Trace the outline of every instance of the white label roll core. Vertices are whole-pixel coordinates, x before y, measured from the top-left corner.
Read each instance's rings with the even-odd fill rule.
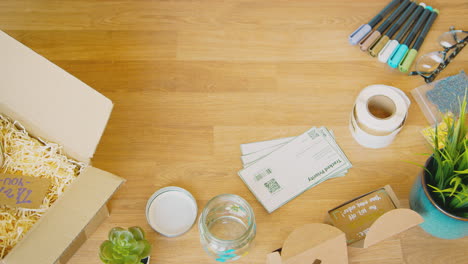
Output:
[[[394,87],[383,85],[372,85],[363,89],[358,96],[350,118],[350,123],[349,127],[352,134],[356,141],[363,146],[369,148],[382,148],[388,146],[394,139],[402,127],[407,117],[410,100],[402,91]]]

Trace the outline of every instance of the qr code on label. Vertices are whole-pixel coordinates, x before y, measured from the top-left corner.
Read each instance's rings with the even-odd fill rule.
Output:
[[[273,179],[275,178],[271,179],[264,183],[265,187],[267,188],[270,193],[273,193],[281,189],[281,187],[275,179]]]

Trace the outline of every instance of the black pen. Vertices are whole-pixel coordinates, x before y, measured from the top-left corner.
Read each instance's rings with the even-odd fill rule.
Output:
[[[363,41],[360,44],[360,49],[363,51],[367,51],[369,47],[373,45],[377,40],[384,32],[397,18],[407,7],[410,3],[410,1],[408,0],[404,0],[398,8],[394,10],[392,14],[373,32]]]
[[[424,41],[427,34],[434,22],[438,15],[439,11],[440,10],[434,9],[431,15],[414,43],[412,47],[406,55],[401,62],[398,67],[401,72],[406,72],[408,71],[417,55],[419,49]]]
[[[432,7],[428,6],[427,6],[422,14],[419,18],[412,30],[410,31],[403,42],[403,43],[398,46],[390,57],[387,62],[388,65],[393,68],[397,68],[400,63],[406,54],[417,33],[425,23],[432,12]]]
[[[398,5],[403,1],[399,0],[393,0],[383,9],[371,20],[366,24],[361,25],[358,29],[357,29],[349,36],[349,40],[350,44],[355,45],[361,41],[372,29],[376,25],[389,13]]]
[[[420,3],[416,9],[411,16],[405,23],[394,39],[388,42],[383,49],[379,52],[378,56],[378,60],[381,62],[386,63],[391,55],[392,55],[395,49],[400,45],[400,41],[402,41],[405,35],[410,31],[411,27],[419,17],[424,10],[426,6],[424,3]]]
[[[393,36],[399,29],[410,15],[411,15],[418,5],[417,3],[413,2],[410,3],[410,4],[400,17],[398,19],[390,28],[373,46],[369,48],[369,52],[371,56],[376,57],[385,45]]]

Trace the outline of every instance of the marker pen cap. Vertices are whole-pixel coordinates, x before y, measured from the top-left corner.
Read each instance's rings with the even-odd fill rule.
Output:
[[[388,42],[389,41],[389,37],[387,35],[383,35],[378,41],[378,42],[373,45],[369,50],[369,52],[372,57],[376,57],[378,54],[382,49]]]
[[[433,8],[430,6],[426,6],[425,8],[431,11],[433,11]]]
[[[418,51],[414,49],[411,49],[406,55],[405,57],[399,65],[398,68],[401,71],[399,72],[407,73],[410,68],[417,55]]]
[[[358,43],[371,31],[372,27],[368,24],[363,24],[349,36],[349,43],[353,45],[355,45]]]
[[[399,45],[399,42],[396,40],[392,40],[388,42],[387,43],[383,49],[379,52],[378,56],[378,60],[383,63],[387,63],[388,60],[395,50]]]
[[[400,62],[408,51],[408,46],[404,45],[400,45],[390,57],[387,63],[390,67],[395,68],[397,68]]]
[[[380,38],[381,34],[380,32],[376,31],[375,31],[371,33],[364,41],[360,43],[360,47],[361,51],[367,51],[370,46],[371,46]]]

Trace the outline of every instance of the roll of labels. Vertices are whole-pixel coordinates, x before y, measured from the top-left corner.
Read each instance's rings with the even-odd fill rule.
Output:
[[[360,93],[357,98],[351,114],[349,128],[355,140],[361,145],[368,148],[382,148],[390,145],[402,128],[406,120],[408,114],[408,110],[411,102],[404,92],[394,87],[383,85],[372,85],[363,89]]]

